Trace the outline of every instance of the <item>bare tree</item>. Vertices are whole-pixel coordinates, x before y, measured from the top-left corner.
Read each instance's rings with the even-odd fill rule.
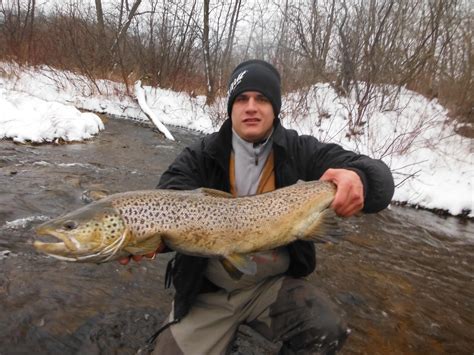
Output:
[[[210,8],[210,0],[204,0],[203,15],[203,37],[202,35],[203,48],[204,54],[203,52],[205,70],[206,80],[206,104],[211,104],[214,100],[215,93],[214,80],[214,74],[211,68],[210,42],[209,28],[210,28],[209,22]]]
[[[116,33],[116,38],[109,51],[113,54],[116,52],[120,43],[125,37],[128,29],[137,12],[142,0],[135,0],[135,1],[130,10],[128,13],[127,19],[123,25],[119,28],[117,34]]]
[[[212,9],[210,6],[210,0],[204,0],[203,15],[203,32],[202,36],[204,65],[206,77],[206,103],[209,104],[214,101],[217,90],[217,86],[221,87],[225,85],[222,83],[223,73],[227,68],[231,53],[237,24],[238,24],[241,5],[241,1],[237,0],[234,4],[224,2],[216,4]],[[214,23],[210,24],[210,15],[213,11],[216,16],[212,16]]]
[[[311,74],[307,79],[313,82],[324,77],[326,70],[326,66],[335,24],[336,4],[336,0],[331,1],[321,5],[318,1],[308,1],[302,2],[292,7],[288,15],[291,26],[291,30],[295,33],[298,46],[298,52],[304,61],[302,64]]]
[[[192,82],[189,78],[196,74],[196,68],[201,67],[202,55],[197,42],[201,35],[201,24],[197,22],[199,8],[197,0],[190,1],[180,0],[176,1],[150,0],[151,11],[146,13],[146,27],[140,27],[137,21],[134,30],[134,37],[140,40],[140,45],[134,44],[131,52],[136,52],[135,61],[142,67],[140,71],[145,73],[152,78],[152,83],[172,87],[179,90],[188,89]]]
[[[28,58],[30,59],[34,57],[34,26],[35,16],[36,0],[31,0],[28,7],[29,9],[29,23],[28,28],[29,26],[28,35]]]
[[[95,0],[96,14],[97,19],[99,36],[101,36],[101,38],[105,38],[105,30],[104,15],[102,7],[102,1],[100,0]]]
[[[18,0],[14,1],[0,1],[0,13],[3,19],[1,28],[5,43],[7,49],[18,61],[31,60],[31,51],[33,50],[34,24],[36,4],[36,0],[29,0],[25,1]]]

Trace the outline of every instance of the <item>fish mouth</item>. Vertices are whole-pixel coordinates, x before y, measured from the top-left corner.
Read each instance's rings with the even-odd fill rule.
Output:
[[[68,237],[57,231],[51,231],[45,228],[37,228],[36,231],[37,235],[45,241],[35,240],[33,244],[36,250],[59,260],[77,262],[82,260],[88,258],[88,254],[79,253],[78,248]]]
[[[73,237],[55,229],[41,225],[35,229],[36,234],[44,240],[35,240],[33,245],[37,251],[41,252],[57,259],[65,261],[84,262],[95,262],[99,263],[108,261],[114,258],[118,258],[119,254],[117,254],[125,241],[127,234],[125,233],[118,239],[106,247],[102,248],[96,246],[95,248],[91,245],[81,246],[80,242]]]
[[[51,230],[47,228],[41,226],[35,229],[36,234],[45,241],[38,240],[34,241],[34,245],[36,249],[48,253],[58,253],[63,254],[61,253],[72,251],[76,251],[77,249],[76,245],[66,236],[59,232]]]

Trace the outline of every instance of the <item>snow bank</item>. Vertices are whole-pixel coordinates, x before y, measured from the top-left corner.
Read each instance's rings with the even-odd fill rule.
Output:
[[[0,88],[0,138],[10,138],[17,142],[25,142],[27,141],[36,143],[47,142],[52,142],[59,139],[67,141],[79,141],[90,138],[104,128],[102,121],[95,113],[81,112],[73,106],[56,102],[46,101],[24,93],[11,91]]]

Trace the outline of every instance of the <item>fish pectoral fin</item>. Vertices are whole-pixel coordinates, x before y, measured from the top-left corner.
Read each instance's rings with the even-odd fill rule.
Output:
[[[224,198],[235,198],[230,193],[223,191],[207,188],[200,188],[193,190],[193,192],[200,193],[208,196]]]
[[[255,262],[247,255],[237,254],[233,254],[225,257],[221,259],[221,263],[226,271],[227,271],[232,278],[237,280],[240,279],[243,274],[251,275],[255,275],[257,271],[257,266]]]
[[[330,242],[335,243],[339,241],[344,234],[342,230],[339,225],[339,218],[335,212],[332,208],[328,208],[321,212],[317,222],[308,228],[303,239],[311,240],[315,242]]]
[[[135,243],[127,245],[124,249],[127,252],[133,255],[142,255],[150,253],[155,252],[158,248],[163,242],[161,236],[161,234],[157,234]]]

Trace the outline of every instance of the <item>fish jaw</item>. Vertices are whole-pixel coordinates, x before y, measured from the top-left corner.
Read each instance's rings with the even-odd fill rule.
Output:
[[[76,261],[78,256],[91,249],[91,245],[87,246],[82,245],[75,239],[48,226],[48,221],[34,230],[38,236],[52,237],[58,240],[57,242],[43,242],[36,239],[33,244],[36,250],[38,251],[62,260]]]
[[[35,241],[34,246],[36,250],[53,257],[60,260],[69,261],[77,261],[77,258],[66,256],[69,255],[68,250],[65,246],[65,244],[61,242],[55,243],[44,243],[40,241]]]
[[[64,261],[80,262],[101,263],[119,259],[130,254],[121,250],[124,244],[128,241],[129,235],[128,230],[125,230],[121,238],[117,239],[114,243],[106,247],[99,247],[96,245],[79,245],[77,241],[71,242],[71,238],[56,232],[54,237],[64,241],[53,243],[47,243],[39,241],[35,241],[33,244],[36,250],[57,259]],[[39,234],[42,232],[37,232],[38,235],[49,236],[53,236],[51,233]]]

